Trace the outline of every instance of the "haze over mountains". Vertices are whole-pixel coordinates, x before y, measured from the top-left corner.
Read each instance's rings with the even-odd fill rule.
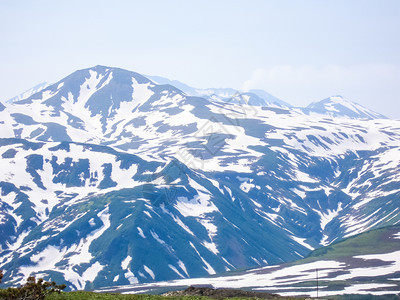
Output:
[[[399,198],[400,194],[400,121],[391,120],[336,95],[303,108],[295,108],[263,91],[253,90],[242,92],[231,89],[197,89],[158,77],[147,77],[134,72],[111,67],[97,66],[89,69],[80,70],[24,99],[0,104],[0,150],[1,160],[0,183],[0,268],[6,270],[4,280],[7,284],[14,284],[31,274],[67,283],[70,289],[86,289],[202,276],[233,270],[271,265],[303,258],[312,250],[342,239],[377,227],[397,224],[400,220]]]

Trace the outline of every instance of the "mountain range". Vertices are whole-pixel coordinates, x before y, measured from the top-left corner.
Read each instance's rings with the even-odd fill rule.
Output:
[[[19,283],[30,274],[68,284],[69,289],[88,289],[204,276],[229,271],[273,265],[305,257],[313,250],[378,227],[394,225],[400,221],[399,197],[400,193],[400,121],[392,120],[338,96],[331,97],[303,108],[296,108],[262,91],[255,90],[243,92],[232,89],[195,89],[181,83],[111,67],[98,66],[77,71],[23,99],[0,104],[0,152],[1,158],[0,185],[0,268],[5,270],[3,282],[8,285]]]

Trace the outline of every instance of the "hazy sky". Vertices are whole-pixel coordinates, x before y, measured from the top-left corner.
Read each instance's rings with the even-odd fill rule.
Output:
[[[196,87],[231,87],[239,89],[261,88],[293,105],[305,106],[312,102],[337,94],[393,118],[400,119],[400,0],[273,0],[213,0],[134,1],[68,0],[0,0],[0,100],[6,100],[43,81],[56,82],[76,70],[98,65],[115,66],[145,74],[157,75],[179,80]]]

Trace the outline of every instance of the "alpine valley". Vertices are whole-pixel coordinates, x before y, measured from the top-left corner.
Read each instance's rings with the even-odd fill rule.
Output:
[[[30,274],[68,284],[69,289],[91,289],[199,277],[230,271],[264,267],[301,259],[317,249],[376,228],[395,228],[400,221],[400,121],[392,120],[338,96],[331,97],[303,108],[297,108],[261,90],[239,91],[231,89],[196,89],[179,82],[140,74],[116,68],[98,66],[74,72],[55,84],[47,85],[21,100],[18,96],[11,101],[0,103],[0,268],[5,271],[3,280],[6,285],[15,285],[26,279]],[[400,240],[395,239],[388,251],[400,251]],[[336,267],[353,261],[336,262]],[[399,271],[392,276],[400,278]]]

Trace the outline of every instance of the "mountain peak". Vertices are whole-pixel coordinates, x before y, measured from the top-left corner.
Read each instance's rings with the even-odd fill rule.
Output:
[[[50,85],[50,84],[46,82],[42,82],[16,96],[12,98],[7,100],[6,103],[11,103],[15,102],[28,98],[33,95],[41,91]]]
[[[153,81],[159,84],[169,84],[179,89],[188,95],[193,96],[202,97],[214,100],[225,102],[229,102],[239,99],[239,101],[233,101],[235,103],[247,104],[255,106],[269,106],[292,107],[291,105],[284,101],[274,96],[263,90],[259,89],[253,89],[246,91],[242,91],[237,89],[231,88],[222,88],[224,87],[216,88],[196,88],[179,81],[166,78],[158,76],[151,76],[145,75]]]
[[[343,96],[339,95],[335,95],[328,98],[329,99],[333,101],[348,101],[346,100],[345,100]]]
[[[335,95],[328,98],[322,100],[318,102],[314,102],[307,106],[304,110],[307,113],[313,112],[316,113],[329,115],[333,117],[347,117],[353,119],[387,119],[387,117],[380,114],[371,110],[366,108],[359,104],[349,100],[340,95]]]

